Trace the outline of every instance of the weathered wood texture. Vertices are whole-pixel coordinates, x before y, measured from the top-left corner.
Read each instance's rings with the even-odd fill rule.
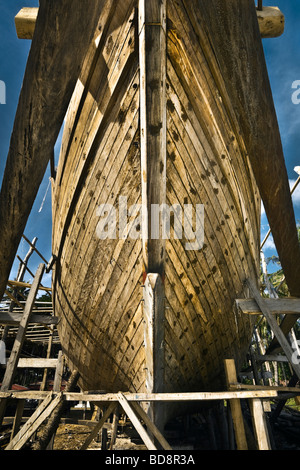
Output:
[[[140,217],[128,219],[132,237],[124,237],[125,228],[112,239],[99,240],[99,205],[111,203],[118,213],[120,196],[127,196],[128,211],[133,204],[141,204],[143,178],[141,168],[140,88],[138,19],[135,13],[136,1],[125,0],[113,6],[108,1],[100,22],[106,26],[99,31],[97,41],[92,43],[86,59],[85,76],[78,81],[67,115],[58,169],[53,191],[53,251],[58,260],[54,268],[53,291],[55,313],[60,317],[59,329],[64,348],[73,367],[81,371],[83,389],[130,390],[145,392],[146,368],[143,315],[143,260],[140,233],[142,221]],[[244,277],[256,279],[259,273],[260,199],[243,143],[229,119],[209,59],[214,56],[208,37],[201,35],[201,27],[192,21],[191,4],[169,2],[166,75],[167,138],[166,185],[166,201],[170,206],[177,203],[182,207],[187,203],[195,210],[197,204],[205,204],[204,246],[186,250],[186,238],[165,240],[164,284],[165,290],[164,354],[166,391],[209,390],[222,386],[224,357],[241,357],[247,351],[252,329],[252,318],[240,313],[234,314],[232,307],[235,299],[244,297]],[[171,233],[175,223],[171,216]]]
[[[146,377],[145,379],[146,391],[150,393],[163,392],[165,387],[165,376],[164,372],[165,364],[164,337],[165,309],[165,292],[160,274],[148,274],[144,284],[143,295],[143,308],[144,330],[145,364],[145,371]],[[154,406],[152,403],[147,411],[153,423],[160,427],[160,422],[163,422],[163,411],[159,405]]]
[[[140,75],[141,161],[142,187],[142,202],[143,206],[142,223],[142,234],[143,260],[146,272],[164,274],[165,258],[165,241],[163,237],[162,223],[156,220],[153,211],[154,205],[161,205],[166,203],[167,132],[166,125],[166,79],[167,73],[166,68],[167,64],[166,27],[166,0],[155,0],[151,2],[144,0],[139,0],[139,53]],[[154,227],[157,233],[153,234]]]
[[[284,352],[289,361],[291,366],[294,370],[300,380],[300,366],[297,362],[293,361],[293,351],[291,346],[286,336],[278,324],[276,319],[271,314],[267,305],[264,301],[256,287],[251,280],[247,280],[251,293],[255,299],[267,321],[273,333]]]
[[[30,317],[36,297],[41,280],[44,272],[45,267],[42,263],[38,269],[31,288],[28,297],[23,314],[14,343],[7,365],[5,374],[2,383],[1,387],[1,391],[5,391],[9,389],[12,385],[14,376],[18,363],[22,348],[25,338],[27,326],[29,322]]]
[[[283,34],[285,21],[284,16],[277,7],[263,7],[262,11],[257,10],[258,22],[262,39],[263,38],[268,38],[277,37]],[[23,39],[32,39],[33,37],[38,11],[38,8],[22,8],[15,18],[15,22],[18,38]]]
[[[285,315],[283,314],[294,315],[300,315],[300,299],[296,298],[280,298],[276,299],[266,298],[264,300],[264,304],[268,306],[269,311],[273,314],[278,314]],[[237,299],[235,302],[238,308],[239,308],[246,314],[252,314],[257,315],[262,313],[255,299]]]
[[[262,38],[272,38],[280,36],[283,34],[285,25],[285,19],[283,13],[276,7],[263,7],[262,11],[257,10],[257,14],[258,22]]]
[[[15,23],[17,35],[19,39],[32,39],[34,34],[38,13],[39,8],[31,8],[23,7],[15,17]]]
[[[230,401],[230,404],[233,422],[237,447],[238,450],[248,450],[248,445],[246,437],[244,421],[241,406],[240,399],[235,399]],[[225,366],[226,376],[226,382],[229,389],[231,384],[237,384],[237,377],[235,365],[234,360],[230,359],[226,359],[224,362]]]
[[[292,202],[276,115],[256,17],[255,3],[251,0],[229,0],[225,2],[221,0],[215,0],[208,2],[203,0],[199,2],[190,2],[194,15],[195,20],[206,32],[211,41],[213,50],[221,71],[222,82],[226,84],[226,95],[221,94],[225,106],[234,125],[238,124],[241,134],[236,133],[238,139],[242,136],[260,192],[289,289],[293,296],[300,296],[300,251]],[[241,51],[247,51],[247,60],[237,60]],[[235,117],[229,110],[233,107]]]
[[[80,0],[64,0],[60,2],[52,0],[41,0],[37,22],[23,82],[12,134],[0,196],[0,227],[1,239],[0,262],[0,298],[2,298],[11,267],[32,206],[54,148],[75,85],[78,78],[83,60],[97,25],[104,0],[93,1],[88,9]]]

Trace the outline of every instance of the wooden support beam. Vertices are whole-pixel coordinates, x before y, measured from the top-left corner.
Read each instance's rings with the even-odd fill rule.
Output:
[[[58,323],[58,317],[56,317],[48,315],[36,314],[32,314],[31,318],[30,316],[29,324],[50,325],[57,325]],[[14,326],[19,324],[22,318],[22,314],[20,313],[2,312],[0,310],[0,325],[9,325]]]
[[[138,433],[141,438],[146,446],[148,450],[157,450],[157,449],[153,442],[151,438],[145,430],[135,413],[132,407],[127,400],[124,394],[123,393],[119,393],[118,395],[118,399],[120,404]]]
[[[146,377],[146,388],[148,393],[160,393],[164,392],[164,363],[165,359],[164,350],[164,332],[165,310],[165,296],[163,283],[159,274],[148,274],[144,284],[143,297],[144,341],[145,347],[146,365],[145,369]],[[158,404],[150,404],[148,411],[151,420],[160,428],[164,420],[162,407]]]
[[[8,285],[15,287],[20,287],[31,288],[32,284],[29,283],[12,280],[8,280]],[[52,290],[53,289],[46,287],[41,286],[43,285],[39,285],[38,288],[38,290],[42,290],[47,292],[51,292]]]
[[[147,427],[147,428],[157,440],[164,450],[172,450],[172,448],[166,440],[159,430],[151,420],[149,417],[137,402],[132,402],[131,405],[136,414],[141,418]]]
[[[28,324],[41,280],[44,272],[45,266],[44,264],[40,264],[38,268],[32,285],[26,302],[23,315],[19,327],[18,331],[7,365],[5,374],[2,382],[1,391],[9,390],[12,384],[24,341]]]
[[[23,7],[18,13],[15,17],[15,24],[17,35],[19,39],[32,39],[33,37],[39,9],[37,8],[31,8]]]
[[[250,406],[252,418],[253,426],[255,434],[258,450],[271,450],[271,448],[265,414],[263,408],[262,403],[260,399],[250,399]]]
[[[164,271],[165,249],[165,240],[163,240],[162,231],[163,222],[158,220],[159,212],[155,210],[166,202],[166,162],[167,158],[166,141],[166,50],[166,0],[139,0],[139,49],[140,71],[140,110],[141,132],[141,163],[143,212],[142,217],[142,239],[144,268],[146,273],[158,273],[163,276]]]
[[[119,421],[120,412],[119,411],[120,406],[116,406],[116,407],[113,413],[113,419],[111,437],[109,446],[109,450],[113,450],[116,440]],[[97,413],[97,410],[96,411]]]
[[[283,14],[278,7],[263,7],[261,11],[257,9],[257,15],[261,36],[263,38],[275,38],[280,36],[284,33],[285,23],[285,18]]]
[[[64,356],[62,352],[63,351],[59,351],[57,362],[56,369],[53,386],[53,391],[55,391],[56,392],[61,390],[61,385],[63,372],[64,364]]]
[[[18,400],[16,411],[14,419],[13,424],[10,441],[12,441],[12,440],[14,437],[19,431],[22,419],[25,404],[25,400],[24,399],[22,400]]]
[[[92,432],[91,432],[86,440],[82,446],[80,450],[86,450],[92,441],[97,435],[98,433],[101,429],[106,421],[116,408],[116,403],[111,403],[105,412],[100,420],[95,426]]]
[[[261,296],[257,288],[254,284],[252,280],[248,279],[247,284],[250,290],[251,294],[254,298],[272,330],[290,363],[291,367],[293,368],[299,379],[300,379],[300,364],[293,361],[294,353],[285,335],[281,329],[273,315],[271,313],[265,301]]]
[[[295,321],[300,314],[300,298],[279,298],[277,299],[267,298],[263,300],[268,307],[271,314],[280,314],[297,315],[294,320]],[[236,299],[235,303],[238,308],[245,314],[257,315],[261,315],[262,313],[255,299]]]
[[[7,363],[6,369],[2,383],[1,387],[1,391],[6,391],[10,389],[12,385],[17,366],[21,352],[22,347],[25,339],[26,331],[35,300],[38,290],[39,285],[44,272],[45,266],[41,263],[38,268],[31,288],[26,302],[23,314],[9,359]],[[1,400],[0,407],[0,426],[2,423],[7,403],[6,399]]]
[[[284,30],[285,20],[284,16],[280,10],[276,7],[264,7],[261,11],[257,9],[257,16],[262,39],[263,38],[268,38],[277,37],[283,34]],[[31,8],[23,7],[18,13],[15,18],[15,24],[17,35],[19,39],[32,39],[38,14],[38,8]]]
[[[203,401],[226,400],[240,399],[257,398],[263,398],[267,399],[272,398],[278,398],[278,393],[266,387],[264,390],[251,390],[231,391],[209,392],[161,393],[153,394],[141,393],[124,393],[127,401],[132,402],[136,401],[139,402],[160,402],[184,402]],[[63,392],[65,401],[86,401],[98,403],[118,402],[118,394],[94,393]],[[44,399],[47,392],[35,391],[15,391],[11,390],[7,392],[0,392],[0,398],[29,399]]]
[[[241,408],[240,399],[234,399],[230,401],[231,412],[234,428],[237,447],[238,450],[248,450],[248,446],[246,436],[244,422]],[[228,359],[224,361],[225,366],[226,380],[228,388],[230,388],[231,384],[237,384],[237,379],[236,370],[234,360]]]
[[[88,48],[94,35],[105,0],[96,0],[89,3],[89,7],[81,0],[64,0],[56,1],[40,0],[40,6],[21,91],[8,153],[0,197],[0,232],[1,236],[0,257],[0,298],[2,298],[13,262],[33,204],[52,154],[58,136]]]
[[[34,433],[40,426],[50,415],[62,400],[62,395],[60,392],[52,401],[52,394],[49,394],[42,403],[24,425],[5,449],[6,450],[20,450],[26,443]]]
[[[295,387],[275,386],[257,385],[243,384],[238,383],[230,385],[230,390],[257,390],[255,391],[264,390],[270,390],[278,392],[283,392],[300,393],[300,387]]]
[[[49,368],[56,369],[58,365],[58,359],[54,359],[34,358],[20,358],[17,367],[20,368],[42,368],[40,369]]]

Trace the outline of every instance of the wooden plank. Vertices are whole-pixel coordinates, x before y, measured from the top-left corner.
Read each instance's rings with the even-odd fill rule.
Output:
[[[285,362],[289,362],[286,356],[273,354],[274,355],[270,355],[267,354],[263,355],[255,355],[254,357],[256,361],[263,362],[268,361]]]
[[[212,392],[170,393],[156,394],[134,393],[125,393],[124,395],[129,402],[146,402],[151,401],[174,402],[208,401],[217,400],[247,399],[250,398],[274,398],[279,396],[276,390],[269,390],[269,386],[262,390],[249,390]],[[96,393],[63,392],[65,401],[86,401],[104,403],[119,401],[116,394]],[[34,391],[14,391],[10,390],[9,392],[0,392],[0,398],[27,399],[44,399],[48,392]]]
[[[119,421],[119,414],[120,416],[119,410],[119,406],[117,406],[114,411],[113,414],[113,421],[112,425],[111,438],[109,446],[109,450],[113,450],[116,440]],[[97,410],[94,411],[97,412]]]
[[[233,384],[229,386],[230,390],[258,390],[256,391],[263,390],[272,390],[278,392],[286,392],[299,393],[300,391],[300,387],[276,386],[256,385],[244,384],[236,383],[238,384]]]
[[[95,31],[104,2],[104,0],[95,0],[87,9],[81,0],[63,0],[59,2],[52,2],[41,0],[35,31],[27,64],[10,143],[0,198],[0,227],[1,239],[0,262],[0,298],[2,298],[12,265],[35,198],[54,148],[58,136],[88,47]]]
[[[23,7],[18,13],[15,17],[15,24],[17,35],[19,39],[32,39],[34,32],[38,14],[38,8],[31,8]]]
[[[257,15],[260,32],[262,38],[273,38],[281,36],[284,32],[285,22],[285,18],[283,14],[278,7],[271,7],[264,7],[261,11],[257,9]]]
[[[56,368],[58,363],[58,359],[54,359],[34,358],[20,358],[17,367],[20,368]]]
[[[145,344],[146,378],[145,383],[147,392],[152,393],[164,392],[164,365],[165,359],[164,336],[165,306],[165,296],[163,283],[159,274],[148,274],[144,284],[143,293],[144,343]],[[163,411],[159,405],[149,405],[148,413],[152,421],[159,427],[161,422],[163,422]]]
[[[33,282],[26,302],[22,319],[20,323],[17,335],[15,339],[13,347],[7,365],[5,374],[2,382],[1,391],[6,391],[11,387],[18,362],[21,352],[22,347],[25,337],[27,328],[40,283],[44,272],[45,266],[44,264],[40,264],[38,268]]]
[[[270,313],[275,314],[279,314],[300,315],[300,299],[296,298],[280,298],[276,299],[268,298],[263,300],[268,307]],[[235,302],[237,307],[241,309],[243,313],[248,314],[258,315],[262,313],[255,299],[237,299]]]
[[[284,16],[280,10],[276,7],[263,7],[263,11],[257,11],[258,22],[262,38],[268,38],[277,37],[283,34],[284,28]],[[38,8],[33,8],[23,7],[18,13],[15,18],[15,23],[17,35],[19,39],[32,39],[38,14]]]
[[[19,432],[5,449],[6,450],[20,450],[44,421],[45,421],[61,401],[62,399],[62,394],[60,393],[49,403],[46,405],[47,401],[47,397],[44,401],[36,411],[38,411],[37,415],[32,419],[35,413],[29,419]]]
[[[245,431],[244,421],[243,418],[240,401],[239,399],[234,399],[230,401],[232,417],[235,433],[236,442],[238,450],[248,450],[248,446]],[[237,378],[235,365],[234,360],[228,359],[224,361],[225,365],[226,378],[228,389],[232,383],[233,384],[237,383]]]
[[[0,311],[0,324],[3,325],[7,325],[14,326],[19,324],[22,318],[22,313],[6,312]],[[36,314],[32,314],[29,321],[29,324],[50,325],[57,325],[58,323],[58,317],[56,317],[49,315]]]
[[[82,446],[80,450],[86,450],[92,441],[97,435],[100,430],[101,429],[108,418],[113,412],[116,407],[116,403],[111,403],[107,409],[98,423],[97,423],[92,431]]]
[[[137,402],[132,402],[131,405],[133,409],[139,417],[143,420],[147,427],[147,428],[159,442],[164,450],[172,450],[172,448],[168,442],[166,440],[162,434],[149,417]]]
[[[141,132],[141,161],[142,195],[143,212],[142,217],[142,236],[144,269],[146,273],[158,273],[162,275],[164,271],[165,247],[165,241],[162,236],[162,224],[155,220],[155,213],[151,218],[153,205],[161,205],[166,203],[166,160],[167,156],[166,145],[166,0],[154,0],[150,2],[146,0],[139,0],[139,44],[140,66],[140,110]],[[155,235],[151,229],[158,230]]]
[[[56,370],[54,380],[53,387],[53,391],[55,391],[56,392],[61,390],[61,385],[63,372],[64,364],[64,357],[62,351],[59,351],[57,362]]]
[[[254,284],[252,280],[248,279],[247,284],[250,290],[251,294],[254,298],[272,330],[284,352],[289,361],[291,366],[294,370],[300,380],[300,364],[295,363],[293,360],[293,355],[294,353],[285,335],[281,329],[273,315],[271,313],[265,301],[261,296],[257,288]]]
[[[9,280],[8,279],[7,284],[13,287],[27,288],[31,288],[31,284],[29,283],[18,281],[13,280]],[[47,287],[42,287],[44,286],[40,285],[38,287],[39,290],[47,291],[45,292],[51,292],[52,289]]]
[[[261,400],[257,399],[250,399],[250,406],[253,424],[255,434],[258,448],[258,450],[272,450],[271,448],[265,416]]]
[[[22,427],[18,433],[14,437],[6,448],[6,450],[10,450],[10,447],[13,447],[17,440],[21,438],[27,431],[34,422],[43,412],[48,406],[50,403],[53,397],[52,392],[47,392],[47,394],[43,397],[43,401],[40,405]]]
[[[118,399],[120,404],[138,433],[141,438],[146,446],[148,450],[157,450],[156,446],[153,444],[152,440],[147,433],[137,417],[134,411],[128,402],[124,394],[120,393],[118,395]]]
[[[263,390],[228,391],[216,392],[166,393],[146,394],[148,393],[123,393],[129,402],[133,401],[142,402],[154,401],[171,402],[183,402],[200,401],[225,400],[255,398],[263,398],[278,397],[277,391],[269,390],[268,387]],[[116,401],[116,394],[99,394],[71,393],[69,392],[64,394],[66,401],[83,401],[85,400],[93,402],[103,402]],[[26,396],[27,392],[13,392],[12,397],[21,397],[20,393]]]
[[[10,442],[14,437],[19,431],[22,419],[25,404],[25,400],[24,399],[22,400],[18,400],[15,416],[14,418]]]

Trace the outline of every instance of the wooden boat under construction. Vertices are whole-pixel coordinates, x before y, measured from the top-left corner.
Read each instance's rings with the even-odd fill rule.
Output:
[[[258,283],[260,268],[260,210],[262,197],[291,294],[298,297],[300,257],[295,220],[277,122],[264,57],[256,8],[253,0],[150,0],[103,0],[84,10],[80,2],[41,2],[15,124],[9,168],[14,168],[4,181],[2,196],[14,185],[10,204],[19,220],[17,229],[7,213],[6,225],[0,224],[3,235],[1,282],[5,281],[16,243],[20,237],[40,180],[49,160],[63,119],[64,129],[58,167],[53,177],[53,254],[56,258],[53,274],[53,302],[62,346],[71,367],[80,371],[82,387],[86,390],[172,392],[216,390],[224,387],[223,362],[226,357],[234,358],[239,366],[244,360],[252,334],[252,319],[233,309],[235,299],[249,296],[245,283],[248,278]],[[170,236],[152,237],[153,205],[182,208],[170,214]],[[23,155],[29,155],[18,183],[16,148]],[[203,238],[197,245],[187,234],[196,233],[197,223]],[[79,45],[76,28],[80,23],[86,34]],[[22,199],[15,191],[22,178]],[[61,37],[53,32],[53,23],[61,33]],[[180,237],[177,230],[181,222],[183,229]],[[39,104],[43,95],[46,109]],[[29,74],[37,76],[33,85]],[[36,67],[41,58],[44,66]],[[32,126],[25,125],[27,116]],[[115,214],[116,219],[104,218]]]

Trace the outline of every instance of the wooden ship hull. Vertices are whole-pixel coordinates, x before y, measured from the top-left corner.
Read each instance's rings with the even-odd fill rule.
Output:
[[[211,391],[224,388],[223,362],[225,358],[235,358],[238,368],[244,360],[252,334],[252,319],[233,308],[235,299],[249,296],[244,282],[249,279],[257,283],[259,278],[260,208],[262,198],[291,295],[300,296],[300,251],[288,180],[261,40],[254,0],[167,0],[97,0],[88,9],[78,0],[64,0],[54,5],[41,0],[18,108],[1,192],[0,231],[2,235],[0,270],[0,289],[2,293],[39,184],[50,160],[52,165],[53,254],[56,260],[53,270],[53,302],[62,346],[71,367],[79,371],[83,390],[155,392]],[[188,250],[189,236],[175,237],[176,215],[170,217],[171,237],[151,237],[151,206],[156,205],[190,207],[195,215],[200,204],[204,209],[204,241]],[[134,236],[127,236],[118,223],[115,236],[99,237],[100,206],[108,203],[119,217],[120,203],[126,197],[128,208],[139,204],[147,209],[140,217],[126,218]],[[64,119],[64,130],[57,172],[53,167],[53,148]],[[296,319],[284,319],[282,330]],[[275,36],[282,26],[277,19]],[[74,33],[82,29],[79,42]],[[271,36],[269,20],[266,35]]]
[[[80,371],[83,389],[93,390],[150,392],[148,354],[152,356],[156,347],[163,349],[157,367],[161,369],[160,386],[167,392],[210,390],[222,387],[224,359],[233,356],[239,363],[247,351],[252,333],[252,319],[233,310],[234,300],[245,296],[244,282],[248,277],[257,281],[259,274],[260,215],[260,198],[244,141],[231,121],[210,62],[214,52],[206,37],[199,37],[201,25],[197,21],[197,2],[168,2],[166,20],[161,12],[160,25],[164,20],[167,27],[154,25],[155,33],[166,37],[166,49],[164,54],[163,38],[159,37],[159,74],[165,75],[165,85],[159,81],[158,90],[154,90],[155,78],[145,85],[146,93],[159,95],[159,115],[143,119],[142,113],[147,114],[143,106],[141,79],[143,72],[142,55],[139,45],[137,1],[116,2],[112,10],[104,10],[100,23],[104,29],[97,33],[87,57],[82,78],[78,82],[66,117],[61,151],[53,192],[53,252],[57,257],[53,281],[53,298],[55,313],[60,317],[59,332],[63,348],[72,367]],[[143,250],[143,234],[136,239],[116,235],[114,239],[100,240],[96,230],[100,219],[97,211],[100,204],[112,204],[119,214],[119,197],[126,197],[128,206],[145,203],[143,184],[159,194],[153,203],[191,205],[195,214],[197,204],[204,204],[204,245],[187,251],[185,238],[177,239],[171,234],[169,239],[157,242],[163,255],[152,245]],[[147,344],[144,294],[146,274],[155,272],[162,277],[163,312],[155,318],[163,332],[161,345]],[[158,141],[158,147],[152,147],[151,161],[157,158],[160,164],[143,169],[143,145],[140,131],[148,126],[158,127],[148,138]],[[141,226],[144,221],[137,219],[131,223]],[[185,10],[184,3],[194,4]]]

